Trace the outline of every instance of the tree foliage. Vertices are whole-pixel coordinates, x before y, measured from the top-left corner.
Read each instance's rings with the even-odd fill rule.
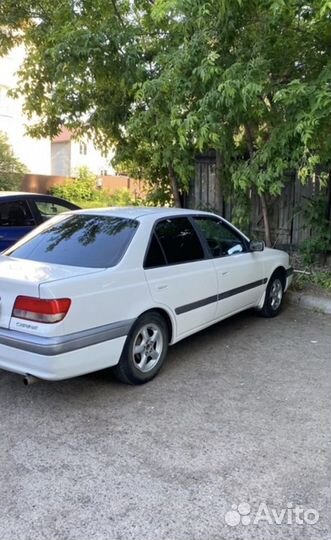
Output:
[[[5,134],[0,131],[0,191],[11,190],[15,190],[20,188],[23,177],[26,171],[25,167],[14,154],[12,149]]]
[[[268,230],[267,199],[281,191],[286,171],[297,169],[303,181],[319,166],[329,169],[331,164],[331,55],[331,5],[329,0],[163,0],[61,0],[57,3],[41,0],[37,4],[31,0],[2,0],[0,7],[0,45],[4,51],[22,39],[27,46],[27,57],[21,72],[20,92],[26,96],[26,112],[32,116],[37,113],[38,119],[30,131],[37,135],[55,135],[64,123],[79,134],[89,132],[102,145],[116,144],[117,166],[131,173],[171,187],[176,203],[180,204],[179,191],[187,188],[193,173],[194,156],[213,147],[218,154],[218,181],[244,193],[254,190],[260,195],[266,226]]]

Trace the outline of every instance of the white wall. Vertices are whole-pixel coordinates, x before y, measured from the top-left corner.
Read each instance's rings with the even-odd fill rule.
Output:
[[[22,110],[23,100],[19,99],[15,100],[6,95],[9,89],[15,88],[17,81],[16,73],[24,58],[24,49],[20,47],[15,49],[5,58],[0,58],[0,130],[6,133],[15,154],[26,166],[29,172],[35,174],[51,174],[51,147],[50,140],[45,139],[37,140],[26,135],[26,130],[25,126],[27,119],[23,117]]]
[[[62,142],[51,143],[51,175],[70,177],[71,175],[71,141],[64,141]]]
[[[91,141],[85,141],[86,149],[86,154],[82,153],[83,148],[81,143],[77,141],[71,140],[71,175],[74,176],[78,169],[83,166],[87,166],[91,171],[97,175],[106,174],[111,175],[115,174],[113,167],[110,165],[110,161],[113,156],[111,152],[105,157],[102,155],[100,151],[96,149]]]
[[[80,143],[74,140],[70,141],[70,152],[66,154],[70,162],[61,164],[55,155],[55,149],[53,144],[53,157],[51,149],[51,141],[47,139],[33,139],[27,135],[25,126],[28,122],[22,112],[23,99],[15,100],[6,95],[8,90],[16,87],[17,81],[17,72],[24,58],[24,47],[15,48],[6,58],[0,58],[0,130],[6,133],[16,155],[26,166],[29,173],[46,175],[55,174],[62,175],[64,171],[68,171],[66,175],[74,175],[81,166],[86,166],[97,175],[106,174],[113,175],[114,171],[109,162],[113,156],[111,152],[105,157],[96,149],[91,141],[86,141],[87,150],[86,155],[80,152]]]

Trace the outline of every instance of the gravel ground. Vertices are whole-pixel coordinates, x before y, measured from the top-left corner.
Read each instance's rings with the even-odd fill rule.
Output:
[[[330,540],[330,469],[331,317],[294,307],[285,307],[281,316],[273,320],[264,320],[251,313],[246,313],[219,324],[172,347],[165,367],[154,381],[142,387],[127,387],[112,380],[106,371],[59,383],[41,382],[26,388],[18,376],[0,371],[1,436],[0,441],[0,540],[98,540],[183,540],[269,540]]]

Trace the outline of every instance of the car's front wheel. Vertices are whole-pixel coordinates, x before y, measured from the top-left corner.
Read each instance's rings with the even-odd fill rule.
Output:
[[[116,378],[127,384],[142,384],[148,382],[159,372],[167,354],[169,335],[167,325],[163,317],[157,312],[152,311],[146,313],[139,317],[133,326],[127,338],[119,363],[113,368],[113,372]]]
[[[272,317],[276,316],[280,312],[282,305],[284,293],[284,282],[280,273],[276,271],[271,277],[267,286],[265,299],[261,314],[266,317]]]

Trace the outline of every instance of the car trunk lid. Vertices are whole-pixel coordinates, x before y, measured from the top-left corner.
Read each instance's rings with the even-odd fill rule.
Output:
[[[14,303],[17,296],[25,296],[40,297],[40,285],[51,282],[102,271],[103,269],[59,265],[14,258],[2,255],[0,255],[0,328],[9,328]]]

